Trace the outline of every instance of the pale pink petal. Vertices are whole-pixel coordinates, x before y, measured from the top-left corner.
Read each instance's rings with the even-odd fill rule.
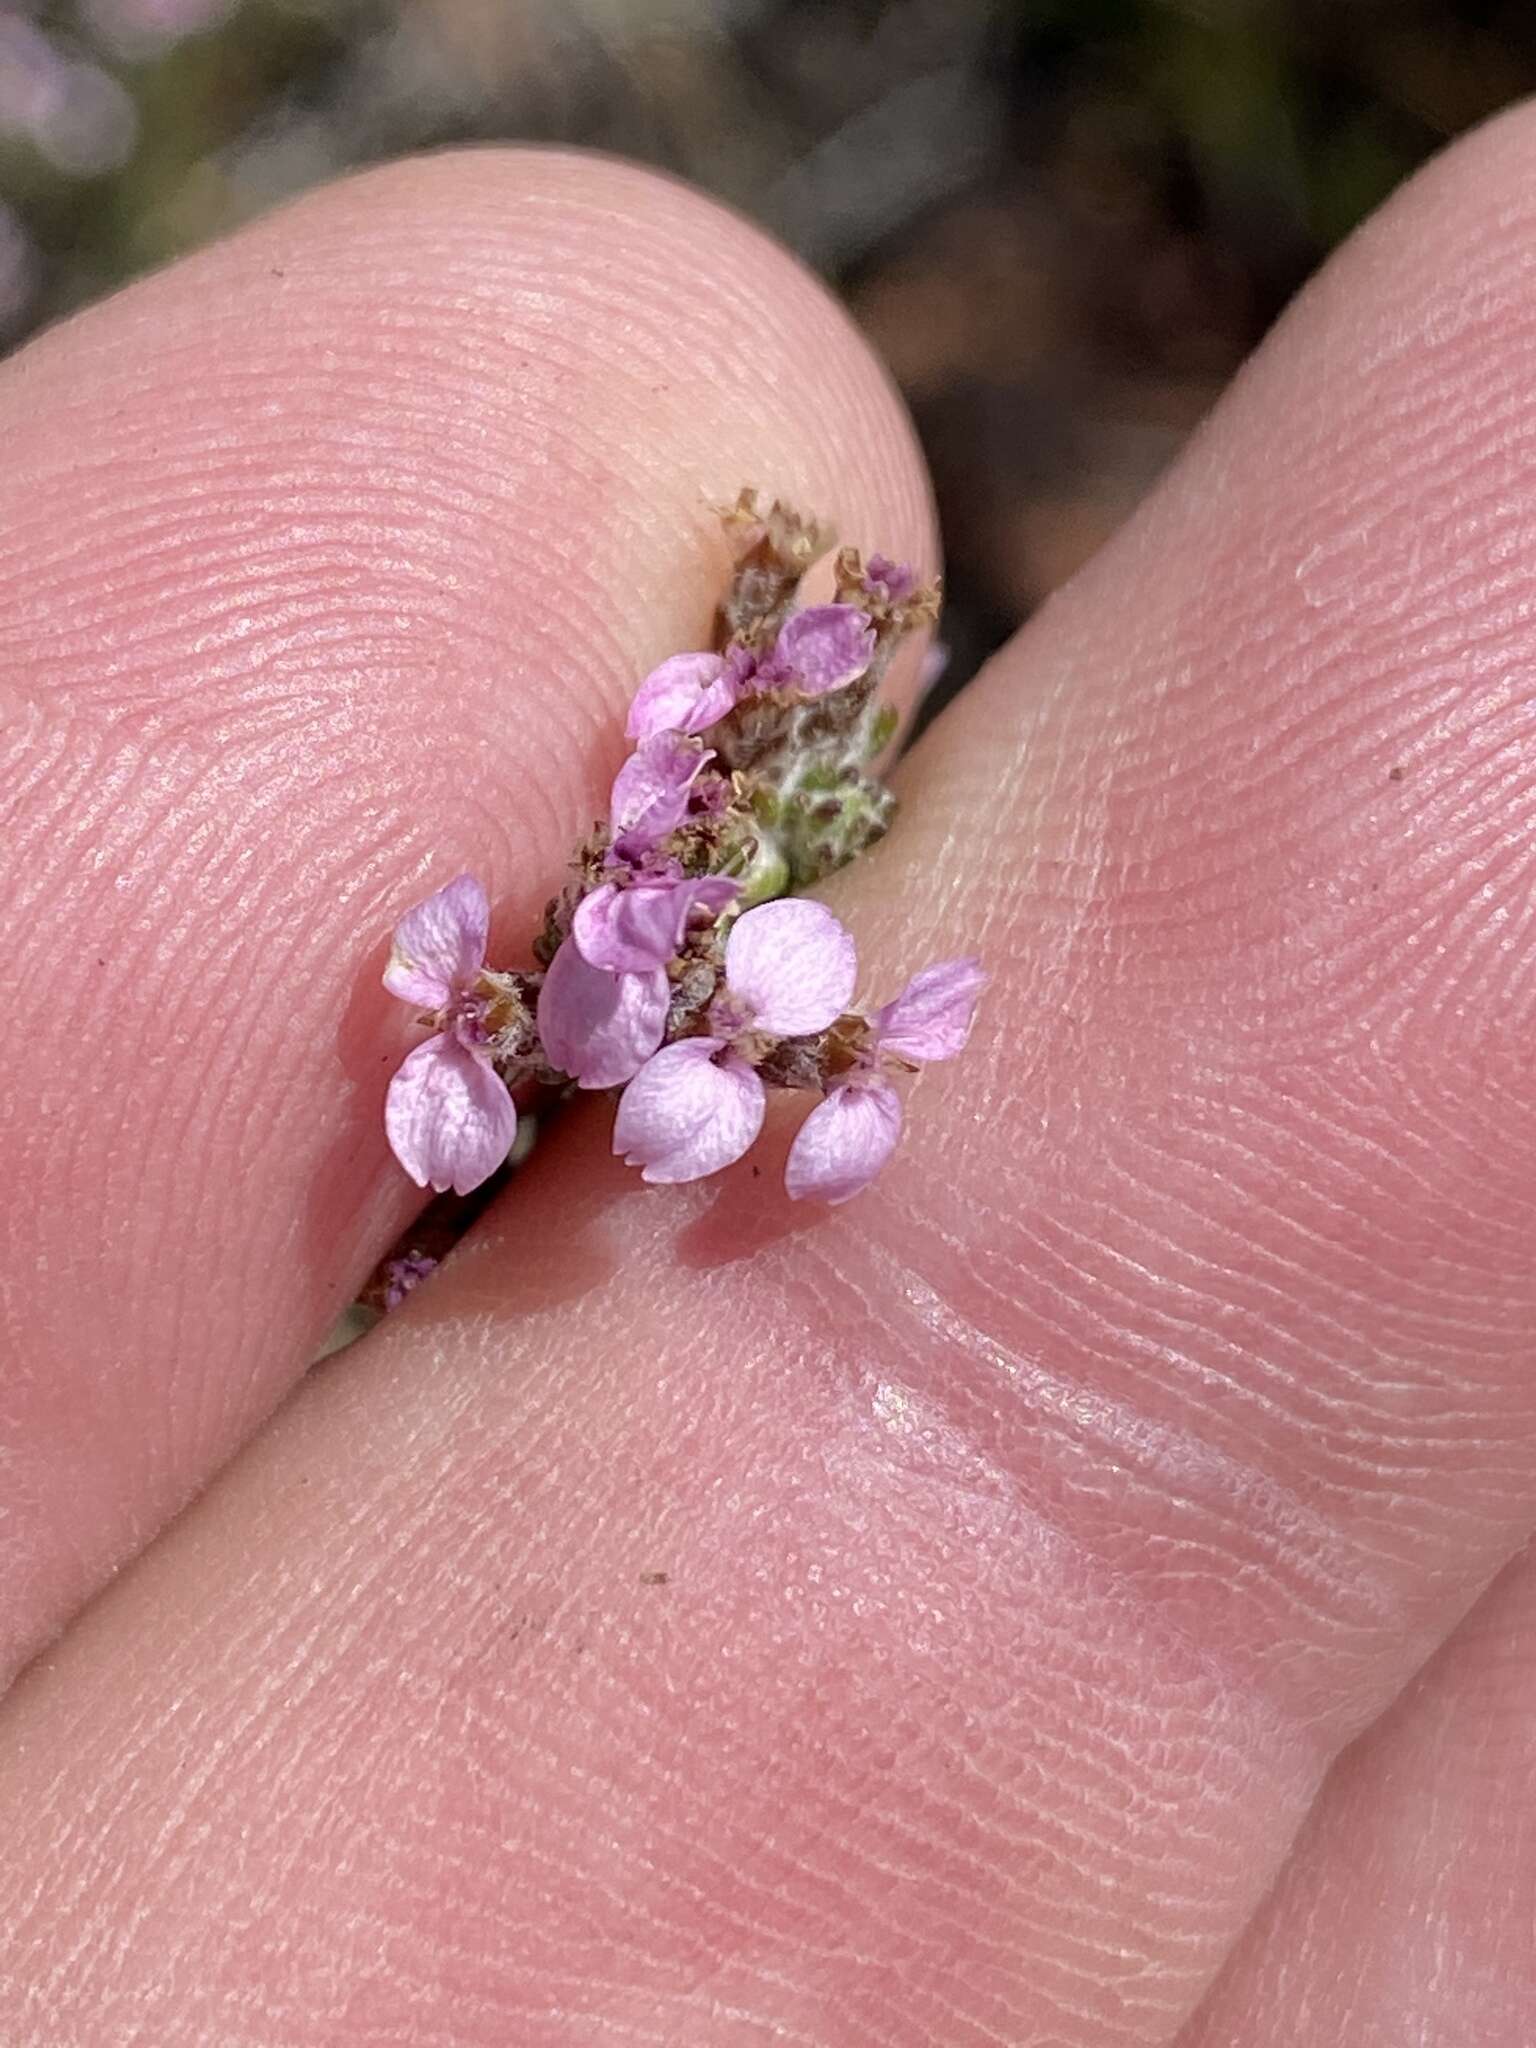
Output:
[[[978,959],[970,957],[935,964],[917,974],[897,997],[877,1011],[872,1021],[877,1045],[901,1058],[921,1063],[952,1058],[964,1048],[972,1026],[977,1002],[988,978]]]
[[[382,980],[389,992],[420,1009],[435,1010],[445,1007],[455,994],[471,984],[483,966],[489,930],[489,905],[485,890],[476,878],[465,872],[407,912],[395,928],[390,959]]]
[[[639,859],[680,823],[687,813],[689,792],[694,780],[713,755],[698,739],[665,730],[642,741],[620,770],[611,790],[610,819],[614,842],[622,847],[626,858]]]
[[[862,676],[873,656],[875,640],[874,628],[864,611],[853,605],[829,604],[796,611],[787,619],[763,668],[764,679],[789,683],[808,695],[819,695],[842,687]]]
[[[815,1199],[835,1206],[860,1192],[887,1161],[897,1143],[903,1122],[900,1099],[888,1083],[862,1081],[837,1087],[808,1115],[791,1148],[786,1167],[785,1186],[793,1199]]]
[[[516,1133],[517,1113],[509,1092],[486,1058],[442,1033],[420,1044],[408,1055],[390,1083],[385,1106],[385,1125],[389,1143],[399,1163],[418,1185],[468,1194],[503,1164]]]
[[[609,883],[590,891],[578,904],[572,919],[571,940],[587,964],[612,973],[622,971],[649,971],[665,964],[675,950],[673,931],[676,920],[670,908],[675,886],[670,882],[638,883],[625,889]]]
[[[798,1036],[822,1031],[846,1010],[854,989],[857,967],[853,938],[823,905],[804,899],[780,899],[746,911],[733,926],[725,948],[727,989],[760,1028],[779,1035]]]
[[[665,971],[617,975],[588,965],[568,938],[552,959],[539,995],[537,1023],[545,1054],[553,1066],[571,1075],[583,1088],[597,1089],[617,1086],[629,1080],[662,1041],[671,993]]]
[[[723,656],[711,653],[685,653],[670,658],[653,671],[642,684],[632,704],[626,728],[629,737],[639,741],[669,730],[693,735],[704,730],[732,709],[736,699]]]
[[[612,1147],[654,1184],[697,1180],[730,1165],[748,1150],[761,1128],[765,1106],[764,1086],[753,1070],[731,1054],[717,1060],[724,1043],[714,1038],[683,1039],[659,1050],[630,1082],[619,1103]]]
[[[687,882],[643,881],[623,889],[608,883],[589,893],[577,907],[572,924],[572,937],[579,952],[590,965],[614,972],[644,972],[666,964],[679,952],[691,914],[697,907],[716,915],[740,893],[740,884],[726,877],[706,877]]]

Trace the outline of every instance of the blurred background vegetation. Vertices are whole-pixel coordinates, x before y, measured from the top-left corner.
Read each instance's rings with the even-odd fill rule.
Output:
[[[949,555],[954,684],[1107,535],[1162,468],[1293,291],[1342,235],[1436,146],[1536,85],[1536,7],[1524,0],[593,0],[0,0],[0,345],[344,168],[429,146],[489,139],[555,140],[618,151],[679,172],[768,225],[829,278],[893,368],[919,423],[937,481]]]

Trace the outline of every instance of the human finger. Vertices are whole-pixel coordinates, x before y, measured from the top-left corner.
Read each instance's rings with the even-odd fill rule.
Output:
[[[465,867],[487,878],[511,944],[530,928],[617,765],[625,699],[652,662],[707,639],[724,557],[715,505],[756,481],[821,509],[854,538],[933,558],[925,475],[898,402],[846,319],[794,261],[737,219],[679,186],[619,164],[541,151],[479,151],[395,166],[321,192],[51,333],[0,370],[0,872],[11,1000],[1,1007],[0,1412],[0,1682],[189,1497],[288,1388],[419,1198],[386,1154],[379,1106],[411,1025],[378,985],[389,927],[406,903]]]

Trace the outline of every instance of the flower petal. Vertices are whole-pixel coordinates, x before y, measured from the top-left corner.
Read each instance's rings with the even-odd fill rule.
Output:
[[[721,875],[700,877],[684,886],[690,891],[689,914],[705,910],[715,919],[740,896],[743,885],[739,880]]]
[[[504,1162],[516,1132],[517,1112],[508,1090],[487,1059],[448,1034],[439,1034],[412,1050],[390,1083],[385,1106],[385,1129],[395,1157],[417,1185],[469,1194]]]
[[[642,882],[627,888],[605,883],[582,897],[572,917],[571,940],[587,964],[613,973],[623,971],[650,971],[665,964],[675,950],[672,933],[676,921],[670,908],[675,884]]]
[[[715,653],[684,653],[663,662],[643,682],[631,706],[626,731],[629,737],[639,741],[669,730],[689,734],[698,734],[733,709],[736,693],[727,675],[725,658]]]
[[[568,938],[552,959],[539,995],[536,1025],[549,1063],[572,1076],[582,1088],[597,1089],[616,1086],[628,1081],[662,1042],[671,993],[664,970],[633,974],[613,973],[589,965]]]
[[[968,957],[935,964],[915,975],[899,995],[876,1012],[872,1020],[877,1046],[898,1056],[918,1063],[953,1058],[964,1048],[972,1026],[977,1002],[988,978],[977,957]]]
[[[857,1082],[836,1087],[807,1117],[790,1150],[785,1173],[786,1190],[793,1199],[816,1199],[836,1206],[861,1191],[887,1161],[897,1143],[902,1125],[902,1106],[895,1090],[883,1081]]]
[[[864,673],[874,655],[875,628],[863,610],[853,605],[830,604],[806,608],[790,615],[781,630],[763,670],[764,678],[791,685],[814,697],[846,686]]]
[[[390,959],[382,980],[390,993],[423,1010],[440,1010],[478,975],[484,963],[489,927],[489,903],[484,888],[476,877],[465,872],[408,911],[395,928]]]
[[[674,731],[663,731],[643,740],[619,771],[609,796],[612,837],[628,859],[639,860],[680,823],[687,812],[689,791],[694,780],[713,755],[699,740]]]
[[[725,951],[726,979],[730,994],[751,1012],[753,1023],[777,1035],[796,1036],[822,1031],[844,1012],[852,996],[857,972],[856,951],[850,934],[824,905],[805,899],[780,899],[746,911],[732,927]]]
[[[696,1037],[664,1046],[638,1072],[620,1099],[612,1147],[650,1183],[677,1183],[699,1179],[730,1165],[748,1150],[761,1128],[765,1107],[765,1088],[755,1072],[732,1054],[717,1062],[723,1041]]]
[[[614,972],[642,972],[663,966],[679,952],[691,913],[701,907],[717,914],[740,893],[740,884],[727,877],[703,877],[689,882],[641,881],[625,889],[608,883],[589,893],[578,905],[572,921],[572,939],[588,964]]]

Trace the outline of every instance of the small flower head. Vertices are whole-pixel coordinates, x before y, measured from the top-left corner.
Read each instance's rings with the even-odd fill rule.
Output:
[[[976,1005],[987,978],[976,958],[966,958],[933,965],[917,974],[897,997],[874,1013],[865,1043],[851,1068],[835,1082],[798,1132],[786,1165],[786,1188],[791,1197],[840,1204],[861,1191],[891,1156],[902,1128],[902,1107],[891,1076],[926,1063],[955,1057],[965,1046],[973,1023]]]
[[[408,1055],[391,1081],[385,1104],[385,1133],[399,1163],[419,1186],[468,1194],[504,1161],[516,1133],[516,1107],[490,1060],[485,1029],[486,999],[479,987],[489,927],[489,904],[482,886],[473,876],[461,875],[408,912],[396,929],[383,984],[393,994],[430,1018],[437,1032]]]
[[[440,1264],[437,1259],[427,1254],[411,1251],[388,1262],[384,1270],[383,1308],[387,1314],[398,1310],[409,1295]]]
[[[912,568],[877,553],[870,556],[864,570],[863,587],[871,598],[886,605],[900,604],[912,595],[918,584],[917,574]]]
[[[665,661],[644,680],[631,705],[626,728],[629,737],[642,743],[670,733],[693,736],[703,733],[729,713],[746,696],[770,689],[790,688],[808,696],[820,696],[857,680],[868,667],[875,649],[875,630],[860,607],[836,602],[790,613],[766,656],[738,643],[723,654],[705,652],[682,654]]]

